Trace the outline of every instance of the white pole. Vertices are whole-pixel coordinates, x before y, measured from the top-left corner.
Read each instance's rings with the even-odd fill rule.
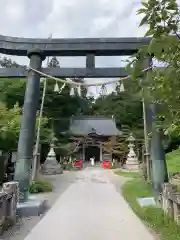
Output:
[[[100,163],[101,163],[103,159],[102,158],[102,154],[103,148],[102,147],[102,143],[100,141]]]

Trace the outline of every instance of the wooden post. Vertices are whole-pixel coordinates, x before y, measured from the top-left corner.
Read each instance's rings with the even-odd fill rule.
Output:
[[[173,205],[173,211],[174,219],[179,226],[180,224],[180,205],[178,203],[174,202]]]
[[[174,205],[172,200],[171,199],[167,199],[167,213],[173,220],[174,218],[174,212],[173,205]]]
[[[165,183],[163,186],[163,187],[162,204],[164,212],[172,218],[174,218],[174,208],[172,199],[169,197],[171,196],[175,193],[177,192],[177,186],[173,185],[169,183]]]

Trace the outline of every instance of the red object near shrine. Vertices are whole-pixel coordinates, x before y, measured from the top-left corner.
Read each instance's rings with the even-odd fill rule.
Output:
[[[77,160],[79,161],[74,161],[73,166],[77,168],[83,168],[83,161],[81,160]]]
[[[111,168],[111,162],[106,160],[103,160],[102,163],[103,168]]]

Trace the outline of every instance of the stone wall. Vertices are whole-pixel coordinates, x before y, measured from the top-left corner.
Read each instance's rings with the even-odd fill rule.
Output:
[[[179,226],[180,224],[180,192],[178,192],[177,188],[178,187],[170,183],[166,183],[163,185],[162,202],[162,207],[165,213],[175,220],[176,221]]]
[[[15,224],[16,222],[16,210],[18,199],[18,183],[16,182],[6,182],[8,183],[4,183],[2,188],[0,192],[0,235],[11,226]]]

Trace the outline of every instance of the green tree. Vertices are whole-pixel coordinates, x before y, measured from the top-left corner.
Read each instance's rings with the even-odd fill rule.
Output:
[[[8,150],[10,147],[10,149],[15,148],[15,147],[17,143],[17,139],[19,134],[20,126],[20,122],[21,118],[20,116],[21,110],[18,105],[19,104],[15,104],[12,109],[8,109],[5,104],[0,102],[0,148],[3,149]]]
[[[50,61],[48,65],[48,67],[52,68],[53,66],[53,68],[56,67],[60,67],[59,61],[58,61],[57,57],[53,56]]]
[[[76,96],[78,95],[72,96],[69,95],[70,90],[70,86],[68,85],[65,87],[61,94],[54,92],[55,81],[47,78],[47,86],[45,99],[43,112],[43,116],[49,120],[46,123],[46,127],[49,131],[53,127],[55,134],[58,139],[64,141],[68,141],[60,133],[66,131],[69,125],[69,121],[72,115],[87,114],[89,113],[89,109],[91,105],[91,101],[87,98],[86,99],[86,94],[82,94],[82,97]],[[26,86],[26,79],[1,79],[0,84],[0,101],[4,102],[9,110],[12,108],[17,101],[21,109],[23,107],[25,90]],[[43,87],[43,83],[41,83],[40,88],[40,92],[39,111],[42,97]],[[63,85],[58,83],[60,88]],[[82,79],[78,79],[78,81],[82,81]],[[41,141],[45,141],[44,137]],[[48,135],[45,133],[46,137]],[[81,91],[86,91],[86,89],[84,90]],[[45,131],[45,126],[44,129]]]
[[[91,114],[95,115],[114,116],[116,120],[117,125],[120,129],[124,125],[128,126],[130,131],[137,131],[135,132],[139,134],[135,136],[141,138],[143,137],[142,116],[142,105],[141,100],[139,94],[135,92],[133,93],[132,94],[131,89],[126,89],[126,91],[115,94],[116,93],[109,94],[108,96],[104,97],[99,97],[92,106],[91,113]],[[140,130],[139,132],[136,130]]]
[[[6,107],[5,103],[0,102],[0,149],[9,150],[16,149],[18,141],[20,129],[22,110],[19,106],[18,102],[11,108],[10,109]],[[47,122],[48,124],[48,119],[47,117],[43,117],[41,121],[41,130],[42,128],[41,135],[41,142],[49,140],[50,130],[46,128]],[[37,122],[36,124],[36,130],[37,128]],[[37,114],[37,118],[38,120],[38,116]]]
[[[150,0],[146,1],[143,1],[141,9],[139,9],[138,14],[144,15],[143,16],[140,26],[146,25],[148,29],[145,36],[151,36],[152,39],[149,45],[139,49],[138,53],[130,61],[129,66],[133,66],[134,70],[133,75],[136,80],[139,76],[142,62],[144,57],[150,56],[164,66],[163,69],[157,68],[159,67],[154,67],[153,70],[148,73],[146,92],[148,95],[149,100],[154,101],[161,105],[161,114],[160,118],[165,120],[164,123],[164,128],[167,133],[172,131],[172,129],[176,129],[176,134],[179,134],[176,127],[180,125],[180,80],[179,82],[180,76],[180,34],[179,36],[180,28],[179,22],[180,14],[179,15],[180,10],[176,0]]]
[[[17,67],[21,65],[18,64],[14,61],[13,61],[9,58],[4,57],[0,59],[0,66],[3,67],[9,68],[13,67]]]
[[[24,103],[24,97],[26,86],[27,79],[17,79],[19,78],[14,79],[6,78],[2,78],[0,81],[0,101],[6,103],[7,108],[12,108],[16,102],[18,102],[20,107],[22,107]]]

